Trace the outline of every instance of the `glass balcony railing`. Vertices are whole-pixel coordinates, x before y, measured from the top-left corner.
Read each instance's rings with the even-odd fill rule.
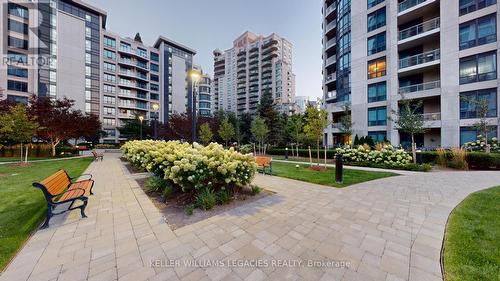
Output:
[[[401,69],[430,62],[440,59],[440,49],[436,49],[431,51],[419,54],[405,58],[399,60],[399,68]]]
[[[408,28],[403,30],[399,31],[399,40],[403,40],[423,33],[436,29],[440,27],[440,18],[438,17],[422,23]]]
[[[422,117],[423,121],[437,121],[441,120],[441,113],[439,112],[435,113],[426,113],[419,115]]]
[[[325,12],[325,16],[328,15],[335,10],[336,10],[336,4],[334,3],[332,4],[328,7],[327,7]]]
[[[335,62],[336,62],[336,56],[332,56],[332,57],[327,58],[326,63],[326,65],[329,65]]]
[[[328,24],[327,23],[326,29],[327,31],[335,27],[336,27],[337,23],[335,19],[334,21],[333,21]]]
[[[333,39],[328,40],[325,47],[327,48],[325,49],[328,49],[334,45],[335,45],[337,40],[335,39],[337,38],[333,38]]]
[[[424,82],[426,83],[417,84],[401,87],[399,89],[399,94],[404,94],[409,93],[422,91],[436,89],[436,88],[440,88],[440,80],[436,80],[438,81]]]
[[[426,1],[427,0],[405,0],[399,4],[398,11],[401,12],[402,12],[413,7],[422,3]]]

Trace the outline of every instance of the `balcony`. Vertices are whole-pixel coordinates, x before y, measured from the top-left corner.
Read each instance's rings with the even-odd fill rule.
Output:
[[[332,4],[326,8],[325,13],[324,17],[325,15],[325,17],[329,16],[332,12],[336,10],[336,3],[334,3]]]
[[[333,39],[328,40],[325,46],[325,50],[327,50],[334,46],[336,46],[336,42],[337,42],[336,38],[331,38]]]
[[[460,76],[459,81],[460,79],[460,84],[466,84],[486,81],[493,80],[497,79],[497,72],[495,71],[490,71],[492,72],[477,73],[473,73],[469,75],[464,76]]]
[[[130,48],[126,48],[122,46],[120,46],[118,50],[119,52],[133,55],[140,58],[147,59],[148,59],[147,51],[146,53],[140,51],[136,49]]]
[[[399,4],[398,11],[400,13],[411,8],[427,1],[428,0],[408,0],[404,1]]]
[[[325,67],[327,67],[334,63],[336,63],[336,56],[334,56],[336,55],[332,56],[326,59],[325,63]]]
[[[436,30],[440,27],[440,18],[438,17],[436,18],[435,18],[417,25],[407,28],[403,30],[399,31],[399,41],[402,41],[431,31]]]
[[[430,51],[419,54],[401,59],[399,61],[399,69],[402,69],[414,66],[420,65],[439,60],[440,58],[440,49],[437,49]]]
[[[328,84],[332,82],[336,81],[336,74],[331,74],[327,75],[325,80],[325,84]]]
[[[426,83],[417,84],[401,87],[399,89],[399,94],[404,94],[416,92],[425,91],[440,88],[440,80],[436,80],[438,81],[424,82]]]
[[[441,113],[439,112],[435,112],[437,113],[427,113],[421,114],[423,121],[436,121],[441,120]]]
[[[326,25],[326,28],[325,33],[326,33],[333,29],[337,26],[337,24],[336,20],[335,20],[331,22]]]
[[[327,92],[325,98],[326,101],[333,100],[335,100],[337,95],[336,91],[329,91],[331,92]]]

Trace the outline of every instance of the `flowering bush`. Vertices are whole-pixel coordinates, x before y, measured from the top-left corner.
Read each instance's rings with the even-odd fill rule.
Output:
[[[377,164],[400,167],[404,166],[411,163],[412,159],[411,155],[402,149],[396,149],[390,145],[385,145],[379,148],[379,150],[371,150],[368,148],[360,145],[356,148],[352,148],[348,147],[344,148],[338,148],[335,150],[336,154],[341,154],[345,162],[354,164],[361,163],[369,162]]]
[[[167,142],[161,141],[146,140],[142,141],[130,141],[124,144],[121,148],[124,154],[125,158],[133,164],[141,167],[162,177],[171,184],[178,186],[185,192],[193,190],[200,190],[206,187],[216,190],[223,190],[227,188],[240,187],[248,185],[253,178],[256,170],[256,166],[254,158],[251,154],[242,154],[231,148],[228,151],[218,144],[212,143],[207,146],[203,146],[195,143],[193,148],[189,143],[181,143],[177,141],[171,141]]]
[[[468,142],[464,144],[464,148],[468,150],[477,151],[482,151],[486,150],[486,139],[483,135],[478,135],[476,141]],[[494,137],[490,140],[488,142],[491,151],[500,151],[500,144],[498,143],[498,139]]]

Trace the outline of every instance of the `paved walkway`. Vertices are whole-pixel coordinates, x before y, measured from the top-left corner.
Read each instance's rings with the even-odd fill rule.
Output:
[[[441,280],[439,258],[445,223],[452,208],[471,192],[500,184],[500,172],[449,172],[399,176],[382,179],[341,189],[332,188],[269,176],[257,176],[255,183],[277,193],[195,224],[171,231],[156,208],[128,173],[118,158],[119,154],[106,154],[104,162],[94,162],[88,169],[96,178],[95,195],[89,200],[88,219],[80,219],[78,210],[66,216],[55,216],[50,229],[37,231],[1,276],[0,280],[134,280],[395,280]],[[235,266],[246,261],[246,266]],[[195,261],[199,262],[191,266],[185,266]],[[339,263],[323,263],[332,260]],[[259,262],[260,267],[251,267]]]

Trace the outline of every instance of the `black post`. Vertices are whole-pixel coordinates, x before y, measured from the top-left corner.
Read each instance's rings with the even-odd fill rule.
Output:
[[[285,150],[285,159],[288,159],[288,146]]]
[[[343,160],[342,155],[338,154],[340,155],[336,155],[335,167],[336,169],[336,182],[338,183],[342,183],[343,181]]]
[[[156,114],[155,112],[155,118],[153,120],[153,124],[154,122],[153,127],[154,130],[153,135],[154,133],[153,139],[156,140],[157,138],[157,122],[158,124]]]

